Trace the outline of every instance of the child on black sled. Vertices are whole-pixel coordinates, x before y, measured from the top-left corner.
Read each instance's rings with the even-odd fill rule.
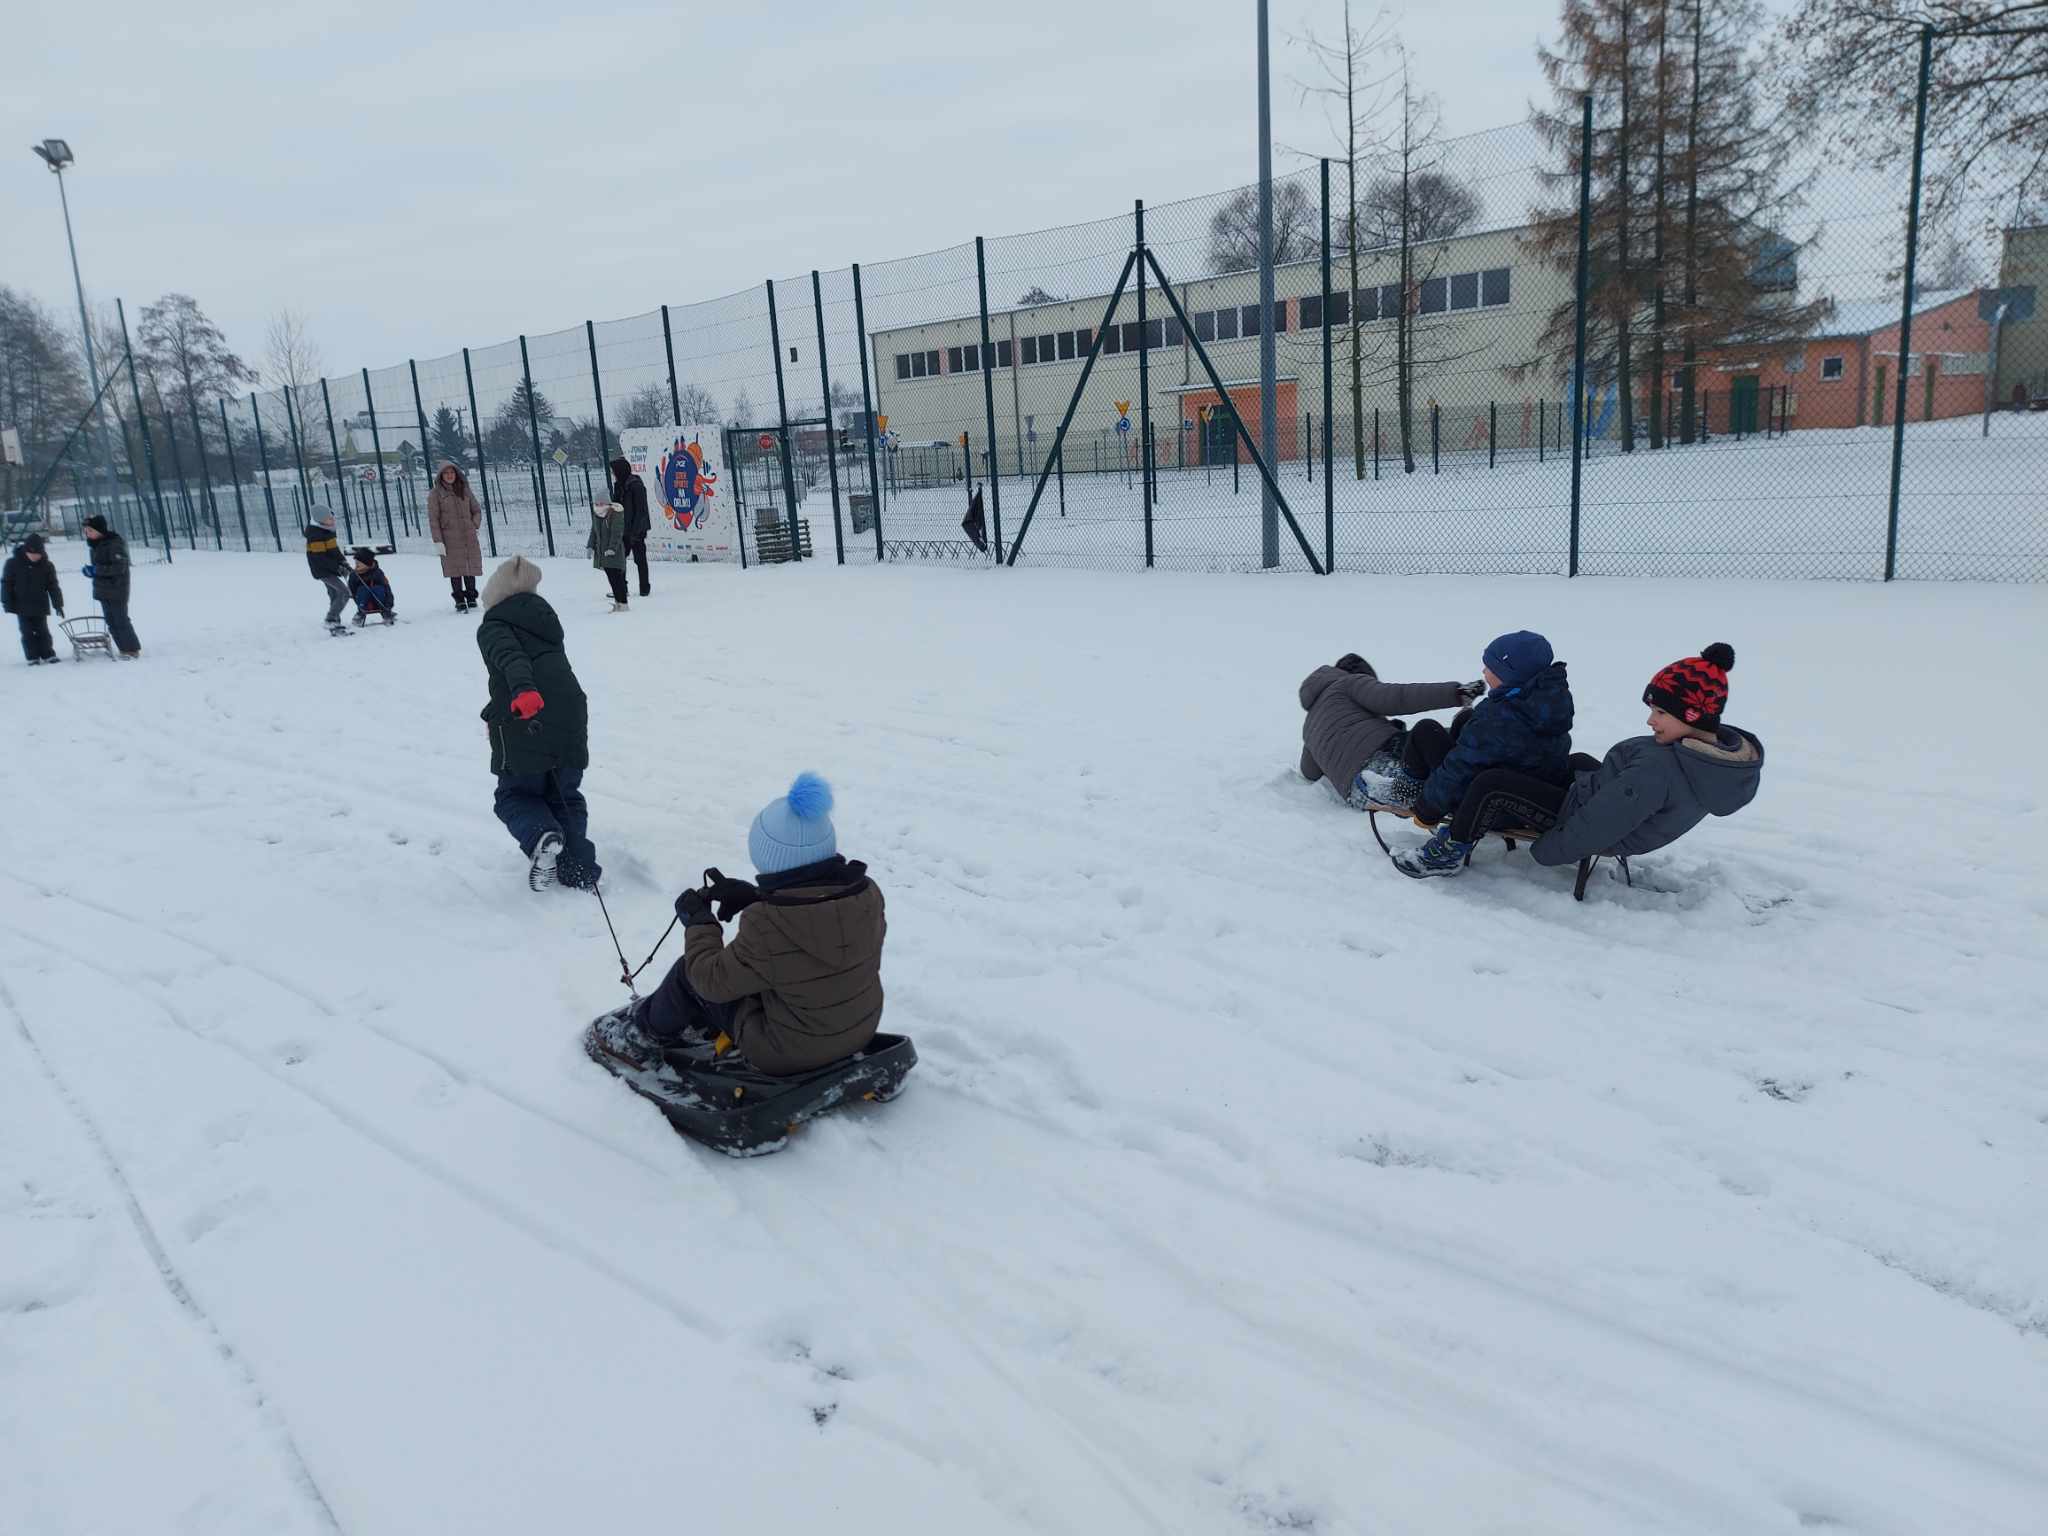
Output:
[[[1299,699],[1306,712],[1300,770],[1306,780],[1323,779],[1356,810],[1382,804],[1406,811],[1421,787],[1401,766],[1408,727],[1394,716],[1460,707],[1483,693],[1483,683],[1389,683],[1381,681],[1371,665],[1353,652],[1312,672],[1299,688]]]
[[[373,614],[379,616],[386,625],[395,623],[395,601],[389,577],[377,563],[376,552],[366,547],[359,547],[351,552],[351,568],[348,578],[348,591],[358,607],[353,620],[356,627],[362,628]]]
[[[883,1009],[880,963],[886,928],[884,897],[863,864],[840,857],[830,813],[833,796],[824,781],[808,771],[754,819],[747,844],[759,878],[753,883],[721,877],[713,870],[705,887],[684,892],[675,904],[684,928],[685,950],[653,995],[595,1020],[590,1043],[624,1065],[643,1069],[659,1065],[665,1051],[681,1048],[712,1057],[734,1047],[746,1062],[763,1073],[789,1075],[813,1071],[852,1056],[874,1038]],[[739,918],[732,943],[726,943],[720,924]]]

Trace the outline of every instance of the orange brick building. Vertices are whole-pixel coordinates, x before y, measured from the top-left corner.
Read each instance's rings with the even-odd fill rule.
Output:
[[[1715,433],[1764,431],[1766,417],[1776,410],[1779,423],[1792,429],[1843,428],[1890,423],[1895,409],[1899,366],[1900,303],[1896,298],[1838,302],[1834,316],[1814,335],[1796,343],[1747,348],[1722,348],[1703,355],[1698,364],[1698,389],[1707,396],[1708,428]],[[1909,422],[1977,414],[1983,408],[1990,325],[1979,316],[1976,290],[1923,293],[1914,313],[1906,408]],[[1670,388],[1675,395],[1681,378],[1674,372]]]

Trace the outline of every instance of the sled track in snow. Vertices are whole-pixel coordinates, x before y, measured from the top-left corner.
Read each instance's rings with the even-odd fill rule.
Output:
[[[53,1065],[4,979],[0,979],[0,1003],[13,1018],[17,1031],[46,1082],[93,1149],[105,1174],[121,1201],[131,1229],[176,1305],[206,1338],[270,1430],[290,1480],[325,1527],[337,1533],[344,1531],[319,1483],[309,1467],[285,1417],[246,1360],[194,1294],[159,1237],[126,1172],[94,1118]]]

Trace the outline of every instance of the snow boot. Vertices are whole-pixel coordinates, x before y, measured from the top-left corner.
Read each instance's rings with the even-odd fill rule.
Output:
[[[1392,861],[1396,869],[1412,878],[1453,877],[1461,873],[1475,845],[1474,841],[1460,840],[1452,836],[1449,822],[1445,821],[1437,827],[1428,841],[1419,848],[1394,856]]]
[[[367,612],[360,611],[353,616],[352,622],[355,628],[360,629],[366,625],[367,621]]]
[[[327,625],[327,632],[331,635],[337,637],[349,637],[352,631],[341,622],[337,621]]]
[[[1420,797],[1422,784],[1404,769],[1397,749],[1381,748],[1359,771],[1354,781],[1350,798],[1354,807],[1381,806],[1404,812],[1409,811]]]
[[[587,1047],[594,1053],[601,1053],[613,1061],[633,1069],[648,1070],[657,1068],[663,1064],[663,1045],[648,1034],[644,1027],[648,1001],[638,998],[593,1020],[587,1035]]]
[[[529,874],[529,888],[536,892],[548,889],[557,884],[557,866],[563,847],[563,839],[558,832],[550,831],[542,834],[532,850]]]

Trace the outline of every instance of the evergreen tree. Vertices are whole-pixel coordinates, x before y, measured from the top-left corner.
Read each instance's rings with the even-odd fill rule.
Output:
[[[471,462],[472,450],[460,418],[454,410],[444,404],[437,408],[432,421],[431,433],[434,452],[439,460],[465,466]]]

